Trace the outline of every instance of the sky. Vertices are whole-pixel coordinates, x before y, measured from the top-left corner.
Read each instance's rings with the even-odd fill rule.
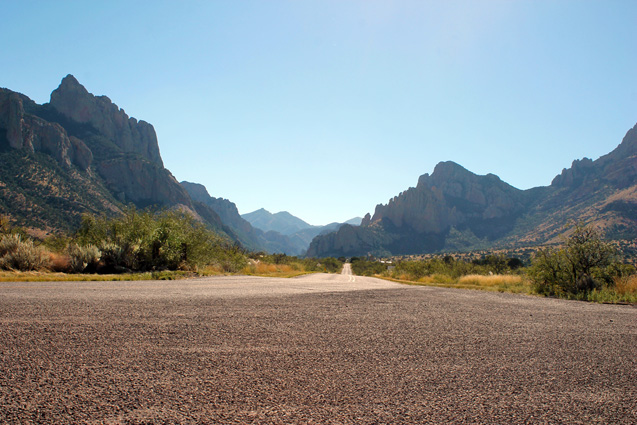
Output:
[[[546,185],[575,159],[600,157],[614,149],[637,122],[637,0],[539,0],[393,1],[389,0],[67,1],[0,0],[2,50],[0,54],[0,86],[25,94],[38,103],[45,103],[65,75],[72,73],[91,94],[106,95],[130,116],[152,123],[155,128],[165,166],[179,179],[204,184],[212,196],[232,200],[242,214],[264,207],[271,212],[287,211],[316,226],[361,216],[417,183],[419,175],[432,172],[437,162],[451,160],[479,175],[492,173],[521,190]]]

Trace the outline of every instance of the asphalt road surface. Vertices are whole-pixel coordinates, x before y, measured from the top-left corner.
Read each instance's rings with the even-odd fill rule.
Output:
[[[22,283],[0,283],[0,423],[162,424],[167,423],[332,423],[336,424],[443,423],[573,423],[636,424],[637,420],[637,308],[474,291],[407,286],[351,275],[346,268],[342,275],[313,275],[290,279],[243,277],[218,277],[176,281]]]

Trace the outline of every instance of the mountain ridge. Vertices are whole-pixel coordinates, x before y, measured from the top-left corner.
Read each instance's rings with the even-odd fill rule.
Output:
[[[155,131],[151,124],[129,116],[106,96],[94,96],[69,73],[51,94],[50,102],[40,106],[25,95],[0,87],[0,212],[15,224],[30,228],[33,233],[43,235],[59,230],[70,231],[78,228],[83,213],[119,215],[127,206],[180,209],[202,221],[221,235],[255,250],[271,249],[276,253],[288,248],[283,244],[256,237],[249,237],[254,230],[247,222],[238,224],[233,220],[238,214],[233,203],[220,201],[213,207],[192,198],[163,164]]]
[[[450,160],[437,164],[432,174],[425,174],[419,177],[417,185],[402,192],[387,203],[377,205],[373,215],[366,214],[360,227],[343,226],[336,232],[316,237],[311,243],[307,254],[312,256],[387,255],[422,254],[427,253],[556,243],[568,223],[581,222],[599,227],[609,239],[637,239],[637,125],[628,131],[620,144],[612,151],[594,161],[587,158],[575,161],[554,178],[550,186],[520,190],[508,184],[493,174],[477,175]]]

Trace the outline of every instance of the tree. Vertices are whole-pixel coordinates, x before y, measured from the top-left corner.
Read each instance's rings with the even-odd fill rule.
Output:
[[[577,224],[571,236],[567,238],[561,248],[548,248],[540,250],[536,253],[531,270],[531,276],[539,293],[550,295],[558,295],[562,293],[574,295],[588,292],[605,284],[613,284],[615,250],[611,244],[603,240],[599,232],[593,228]]]

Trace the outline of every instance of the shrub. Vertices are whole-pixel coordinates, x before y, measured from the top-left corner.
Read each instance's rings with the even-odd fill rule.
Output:
[[[50,262],[49,269],[54,272],[59,272],[66,273],[70,271],[71,269],[69,256],[65,254],[61,254],[52,252],[49,256]]]
[[[79,273],[86,271],[95,271],[101,256],[100,250],[95,245],[79,246],[76,244],[71,244],[68,249],[69,263],[70,272]]]
[[[242,269],[246,264],[245,255],[241,249],[230,244],[195,220],[182,212],[166,211],[155,213],[148,211],[138,211],[131,207],[122,217],[108,219],[91,216],[85,216],[76,237],[77,244],[83,246],[94,245],[100,249],[103,270],[114,271],[137,270],[141,271],[156,270],[194,270],[205,265],[217,265],[225,271],[234,272]]]
[[[24,240],[20,235],[15,234],[3,235],[0,241],[0,269],[6,269],[24,271],[38,270],[47,266],[49,262],[49,258],[41,247],[34,245],[33,241],[29,239]]]
[[[536,253],[529,273],[534,283],[534,290],[540,294],[576,297],[606,285],[611,287],[614,283],[614,277],[622,273],[623,267],[614,260],[615,252],[611,244],[602,240],[600,234],[593,228],[576,225],[573,233],[560,248],[548,248],[540,250]]]

